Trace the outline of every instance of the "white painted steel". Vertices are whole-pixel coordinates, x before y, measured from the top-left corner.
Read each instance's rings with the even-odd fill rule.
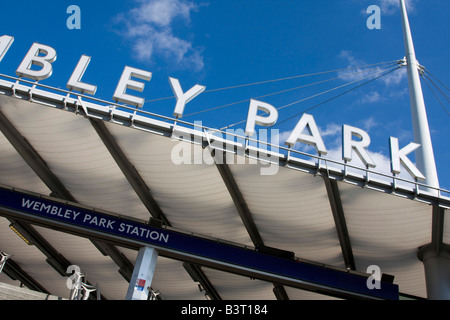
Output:
[[[419,66],[417,61],[412,37],[404,0],[400,0],[404,35],[406,58],[407,62],[408,78],[410,96],[414,138],[415,142],[422,146],[416,152],[416,162],[418,168],[426,178],[425,183],[430,186],[435,188],[439,188],[439,184],[431,138],[426,111],[419,74]],[[424,189],[436,195],[438,190],[428,188]]]

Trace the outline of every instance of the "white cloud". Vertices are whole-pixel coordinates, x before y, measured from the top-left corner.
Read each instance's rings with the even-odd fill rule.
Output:
[[[160,27],[169,27],[174,19],[178,17],[187,22],[190,22],[190,12],[196,8],[194,4],[190,2],[179,0],[139,0],[140,6],[130,10],[130,15],[140,23],[148,23],[148,24]]]
[[[380,67],[363,67],[370,64],[357,58],[353,55],[351,51],[342,50],[338,57],[347,61],[347,70],[339,71],[338,74],[342,79],[349,81],[355,81],[359,79],[366,78],[365,80],[369,80],[371,75],[376,76],[383,74],[383,70],[389,69],[394,66],[386,64]],[[400,69],[385,75],[379,79],[387,85],[398,84],[406,78],[406,68],[402,68]]]
[[[338,71],[338,76],[344,80],[350,82],[362,79],[361,81],[367,81],[383,74],[383,76],[376,80],[381,82],[389,89],[402,83],[406,83],[407,73],[406,68],[401,68],[386,74],[383,73],[390,71],[395,65],[385,65],[377,67],[362,67],[369,64],[361,59],[357,59],[352,53],[351,51],[343,50],[338,57],[347,61],[347,70]],[[370,91],[361,97],[357,102],[360,104],[373,103],[381,101],[383,96],[391,93],[385,93],[381,94],[377,91]],[[397,86],[394,91],[398,92]]]
[[[362,126],[365,131],[369,131],[373,128],[378,126],[379,124],[372,116],[362,121]]]
[[[375,75],[383,71],[379,67],[375,68],[374,67],[368,68],[364,66],[369,64],[357,58],[350,51],[344,50],[339,54],[339,58],[346,60],[347,64],[347,70],[342,70],[338,72],[338,76],[342,78],[343,80],[348,81],[356,81],[360,79],[366,78],[367,81],[371,75]]]
[[[342,131],[342,125],[339,125],[335,123],[330,123],[323,129],[319,128],[320,133],[322,137],[330,136],[334,136],[336,135],[340,136]]]
[[[359,99],[358,103],[362,104],[371,103],[377,102],[381,100],[381,95],[376,91],[371,91],[365,95],[360,99]]]
[[[395,14],[399,8],[399,0],[381,0],[380,2],[380,6],[383,14],[392,15],[390,14]],[[417,1],[418,0],[405,0],[406,6],[408,13],[416,11],[415,10],[415,5]]]
[[[395,85],[399,84],[404,81],[407,77],[407,69],[403,67],[403,68],[400,69],[395,71],[395,72],[390,73],[385,76],[381,78],[384,83],[388,86],[391,85]]]
[[[183,23],[188,27],[191,21],[191,13],[199,8],[191,1],[187,0],[137,0],[137,7],[131,9],[127,12],[122,14],[118,17],[116,22],[122,27],[119,33],[125,38],[130,41],[134,57],[140,61],[152,62],[156,58],[162,58],[172,65],[185,69],[198,71],[202,70],[204,64],[200,49],[193,46],[192,42],[175,35],[173,28],[174,22],[179,22]]]

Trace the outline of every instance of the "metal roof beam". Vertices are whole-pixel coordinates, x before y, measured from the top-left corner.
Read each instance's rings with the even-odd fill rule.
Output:
[[[22,158],[47,186],[52,192],[51,196],[73,202],[76,202],[76,200],[59,179],[50,169],[45,161],[29,142],[20,133],[3,113],[0,110],[0,129],[4,135]],[[28,223],[23,221],[10,221],[14,224],[17,225],[27,233],[31,237],[33,242],[47,257],[46,261],[62,276],[67,276],[66,269],[72,264],[59,253]]]
[[[48,294],[51,294],[45,288],[32,277],[27,273],[11,258],[9,258],[3,268],[2,272],[4,273],[13,280],[17,280],[21,282],[21,284],[32,290]]]
[[[97,119],[89,118],[89,120],[107,149],[125,176],[136,193],[152,216],[154,218],[163,221],[166,225],[170,225],[168,220],[153,197],[149,188],[137,171],[127,158],[119,146],[114,138],[106,127],[103,121]]]
[[[205,292],[205,296],[207,296],[212,300],[222,300],[220,296],[217,292],[213,285],[212,285],[208,279],[204,274],[200,266],[187,262],[183,262],[183,266],[191,277],[195,282],[198,282],[201,287],[200,290],[204,290]]]
[[[133,273],[134,265],[118,250],[116,246],[105,242],[99,241],[91,241],[104,256],[109,256],[120,268],[118,272],[123,276],[126,281],[130,282]]]
[[[107,149],[136,193],[152,216],[155,219],[162,221],[165,225],[170,226],[170,222],[161,209],[152,195],[150,190],[142,178],[123,152],[112,135],[106,127],[103,121],[97,119],[89,118],[89,120]],[[188,263],[192,268],[196,268],[198,273],[202,275],[202,279],[206,279],[206,277],[198,266]],[[214,294],[215,290],[208,290],[211,292],[210,297],[213,298],[218,295]]]
[[[47,257],[46,262],[52,266],[60,275],[64,277],[67,276],[66,270],[72,264],[63,256],[46,240],[28,223],[10,218],[12,225],[20,230],[23,230],[25,234],[21,234],[33,245],[34,245]]]
[[[226,186],[245,227],[247,230],[252,241],[256,245],[265,245],[262,238],[252,217],[252,215],[240,190],[229,167],[226,163],[226,155],[224,152],[223,156],[223,160],[222,164],[216,163],[216,166]]]
[[[154,219],[162,221],[165,225],[170,226],[171,224],[153,197],[149,188],[137,171],[127,158],[107,128],[103,121],[97,119],[89,118],[89,120],[106,147],[129,182],[133,189],[144,204]],[[213,300],[220,297],[205,276],[201,270],[200,267],[190,263],[185,263],[192,269],[197,270],[197,274],[201,275],[201,279],[205,280],[203,286]],[[127,273],[126,277],[130,275]]]
[[[73,264],[62,255],[32,227],[29,223],[22,221],[9,218],[10,221],[14,227],[20,230],[22,236],[26,237],[26,239],[30,244],[34,245],[47,257],[46,262],[56,270],[61,276],[68,277],[67,268]],[[49,293],[48,291],[41,291],[41,286],[29,276],[16,264],[12,266],[12,269],[8,269],[11,273],[11,275],[15,275],[19,277],[28,288],[42,292]],[[7,263],[10,263],[9,258]]]
[[[53,192],[53,196],[71,201],[75,201],[74,197],[70,193],[49,168],[46,163],[27,140],[26,140],[1,111],[0,112],[0,129],[11,144],[23,159],[33,170],[49,188]]]
[[[274,284],[273,292],[277,299],[278,300],[289,300],[289,297],[286,291],[284,286],[279,284]]]
[[[22,221],[21,219],[16,219],[8,218],[14,227],[20,230],[22,236],[24,236],[29,243],[36,246],[43,254],[47,257],[46,262],[58,272],[61,276],[65,277],[69,276],[68,275],[67,271],[69,266],[74,265],[61,254],[46,240],[33,228],[33,226],[26,221]],[[28,281],[27,286],[29,284],[35,286],[32,282]],[[86,281],[87,285],[91,282]],[[19,269],[15,269],[12,271],[16,271]],[[36,290],[36,289],[29,287],[31,289]],[[105,299],[102,294],[102,299]],[[93,299],[91,296],[88,298]],[[49,293],[46,290],[45,293]],[[6,262],[8,263],[10,259]]]
[[[254,221],[251,213],[242,194],[232,173],[230,168],[226,163],[226,154],[227,153],[223,152],[223,162],[219,164],[216,161],[216,166],[226,186],[229,193],[232,198],[236,208],[251,239],[255,246],[265,247],[264,242],[260,234]],[[277,299],[289,300],[288,296],[283,286],[278,284],[274,284],[274,293]],[[215,148],[212,155],[214,159]]]
[[[354,258],[350,239],[343,208],[338,186],[337,181],[330,178],[326,176],[323,176],[332,212],[342,252],[345,265],[347,269],[356,270],[356,266]]]

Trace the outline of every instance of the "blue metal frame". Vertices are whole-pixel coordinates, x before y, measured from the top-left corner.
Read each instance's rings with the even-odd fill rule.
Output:
[[[398,286],[392,283],[382,282],[380,289],[369,289],[367,285],[368,275],[367,276],[329,268],[293,259],[287,259],[263,253],[256,250],[169,229],[156,227],[119,216],[112,215],[46,197],[42,197],[15,190],[0,187],[0,215],[13,215],[34,220],[50,222],[82,229],[84,234],[91,232],[114,236],[123,239],[127,239],[165,251],[175,252],[180,255],[195,257],[199,261],[212,261],[220,265],[227,265],[237,269],[251,270],[255,275],[262,274],[275,278],[284,279],[311,288],[317,287],[319,291],[327,291],[350,297],[361,297],[371,299],[384,299],[397,300],[399,296]]]

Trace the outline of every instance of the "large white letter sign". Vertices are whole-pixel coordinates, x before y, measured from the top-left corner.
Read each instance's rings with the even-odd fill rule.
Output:
[[[182,117],[184,110],[186,104],[203,92],[207,88],[204,86],[196,85],[189,90],[185,93],[183,93],[182,89],[178,80],[174,78],[169,77],[169,81],[173,91],[176,97],[177,103],[174,112],[174,117]]]
[[[7,51],[8,51],[14,40],[14,38],[10,36],[5,35],[1,37],[0,38],[0,60],[1,62],[3,58]]]
[[[266,126],[270,126],[276,123],[278,116],[278,111],[270,104],[251,99],[249,108],[248,112],[248,116],[246,125],[245,134],[251,137],[254,134],[255,124]],[[268,113],[268,116],[264,117],[257,115],[258,109]]]
[[[343,159],[347,161],[352,161],[352,151],[355,150],[355,151],[365,165],[371,167],[375,168],[376,165],[367,152],[366,149],[369,145],[371,141],[369,136],[366,132],[359,128],[353,127],[347,125],[343,125]],[[352,140],[353,135],[357,137],[361,140],[357,141]]]
[[[395,174],[400,174],[400,162],[404,166],[411,176],[416,179],[425,180],[426,178],[413,164],[408,158],[407,155],[413,151],[420,147],[420,144],[414,143],[412,142],[400,150],[399,151],[399,146],[398,139],[390,136],[390,144],[391,166],[391,172]]]
[[[46,79],[51,76],[52,72],[52,64],[56,59],[56,51],[52,48],[48,46],[36,43],[34,43],[31,47],[27,54],[16,71],[17,76],[29,78],[35,80],[41,80]],[[39,70],[33,70],[30,68],[34,65],[38,65],[42,68]],[[44,53],[44,56],[39,55]]]
[[[286,141],[285,144],[291,147],[293,147],[297,141],[308,144],[313,145],[316,149],[319,155],[326,155],[327,151],[319,132],[318,128],[312,115],[304,114],[299,121],[289,137]],[[302,133],[306,127],[310,134],[306,134]]]
[[[70,90],[77,90],[83,93],[87,93],[93,95],[95,94],[97,87],[93,85],[87,84],[80,81],[83,75],[87,68],[91,58],[88,56],[82,55],[67,84],[67,88]]]
[[[128,104],[134,105],[138,107],[142,107],[144,103],[144,99],[130,95],[125,93],[127,89],[132,89],[137,91],[142,92],[144,88],[144,83],[132,80],[131,78],[134,77],[144,80],[149,81],[151,80],[152,73],[150,72],[126,66],[124,69],[121,77],[113,97],[114,100],[122,102]]]

